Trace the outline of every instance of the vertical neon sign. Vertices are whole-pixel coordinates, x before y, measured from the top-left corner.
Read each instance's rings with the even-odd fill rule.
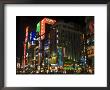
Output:
[[[36,32],[40,32],[40,21],[37,25],[36,30]]]
[[[58,48],[58,61],[60,66],[64,65],[63,64],[62,57],[62,48]]]
[[[41,39],[44,39],[45,37],[44,33],[45,35],[45,17],[41,22],[41,32],[40,30]]]
[[[26,27],[26,33],[24,45],[24,60],[23,64],[24,62],[24,68],[26,64],[26,45],[28,37],[28,31],[29,27]]]
[[[30,27],[26,27],[26,32],[25,43],[27,42],[28,36],[28,28]]]
[[[94,30],[94,21],[90,21],[89,26],[90,32],[93,32]]]
[[[26,44],[24,42],[24,60],[23,64],[24,62],[24,66],[25,68],[26,58]]]

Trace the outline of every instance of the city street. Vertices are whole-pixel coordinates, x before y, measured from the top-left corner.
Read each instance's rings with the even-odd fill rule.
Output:
[[[17,27],[16,40],[16,74],[94,74],[94,17],[92,16],[45,16],[47,17],[41,16],[17,16],[16,19]]]

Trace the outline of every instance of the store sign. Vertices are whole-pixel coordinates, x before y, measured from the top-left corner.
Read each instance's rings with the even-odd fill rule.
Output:
[[[29,27],[26,27],[26,33],[25,42],[27,42],[28,36],[28,31]]]
[[[87,49],[87,53],[88,57],[90,57],[94,56],[94,46],[89,46]]]
[[[36,30],[36,32],[40,32],[40,21],[37,25]]]
[[[89,27],[90,32],[94,32],[94,23],[95,22],[91,21],[90,20]]]
[[[42,41],[45,37],[45,25],[46,23],[49,24],[53,25],[56,21],[57,20],[53,20],[48,18],[43,18],[45,19],[41,20],[41,23],[38,23],[37,26],[38,27],[37,30],[39,32],[39,36],[40,34]]]

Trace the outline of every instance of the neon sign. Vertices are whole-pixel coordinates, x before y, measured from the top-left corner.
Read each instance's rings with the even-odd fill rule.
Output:
[[[49,24],[53,25],[56,21],[57,20],[53,20],[48,18],[43,18],[45,19],[41,20],[42,21],[38,23],[37,26],[37,31],[39,32],[39,36],[40,35],[42,40],[45,38],[45,34],[44,36],[45,32],[45,25],[46,23]],[[40,27],[40,31],[39,29]]]
[[[36,30],[36,32],[40,32],[40,21],[37,25]]]
[[[26,60],[26,45],[28,37],[28,31],[29,27],[26,27],[26,33],[24,45],[24,62],[23,63],[25,68]]]
[[[27,42],[28,36],[28,31],[29,27],[26,27],[26,32],[25,43]]]
[[[89,27],[90,32],[93,32],[94,30],[94,23],[95,22],[91,21],[90,20]]]
[[[35,41],[36,39],[36,32],[34,31],[33,30],[30,34],[30,39],[31,41]]]

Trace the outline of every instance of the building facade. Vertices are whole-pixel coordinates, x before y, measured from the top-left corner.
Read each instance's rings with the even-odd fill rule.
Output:
[[[59,57],[58,62],[59,60],[59,65],[64,65],[65,67],[68,63],[70,65],[80,61],[80,54],[81,56],[80,51],[80,39],[81,31],[80,33],[81,29],[80,26],[74,23],[66,23],[62,21],[63,22],[59,22],[54,25],[54,26],[56,29],[57,34],[56,32],[57,41],[56,39],[57,44],[57,46],[56,44],[58,51],[59,49],[58,53]],[[59,52],[60,50],[60,54]]]

